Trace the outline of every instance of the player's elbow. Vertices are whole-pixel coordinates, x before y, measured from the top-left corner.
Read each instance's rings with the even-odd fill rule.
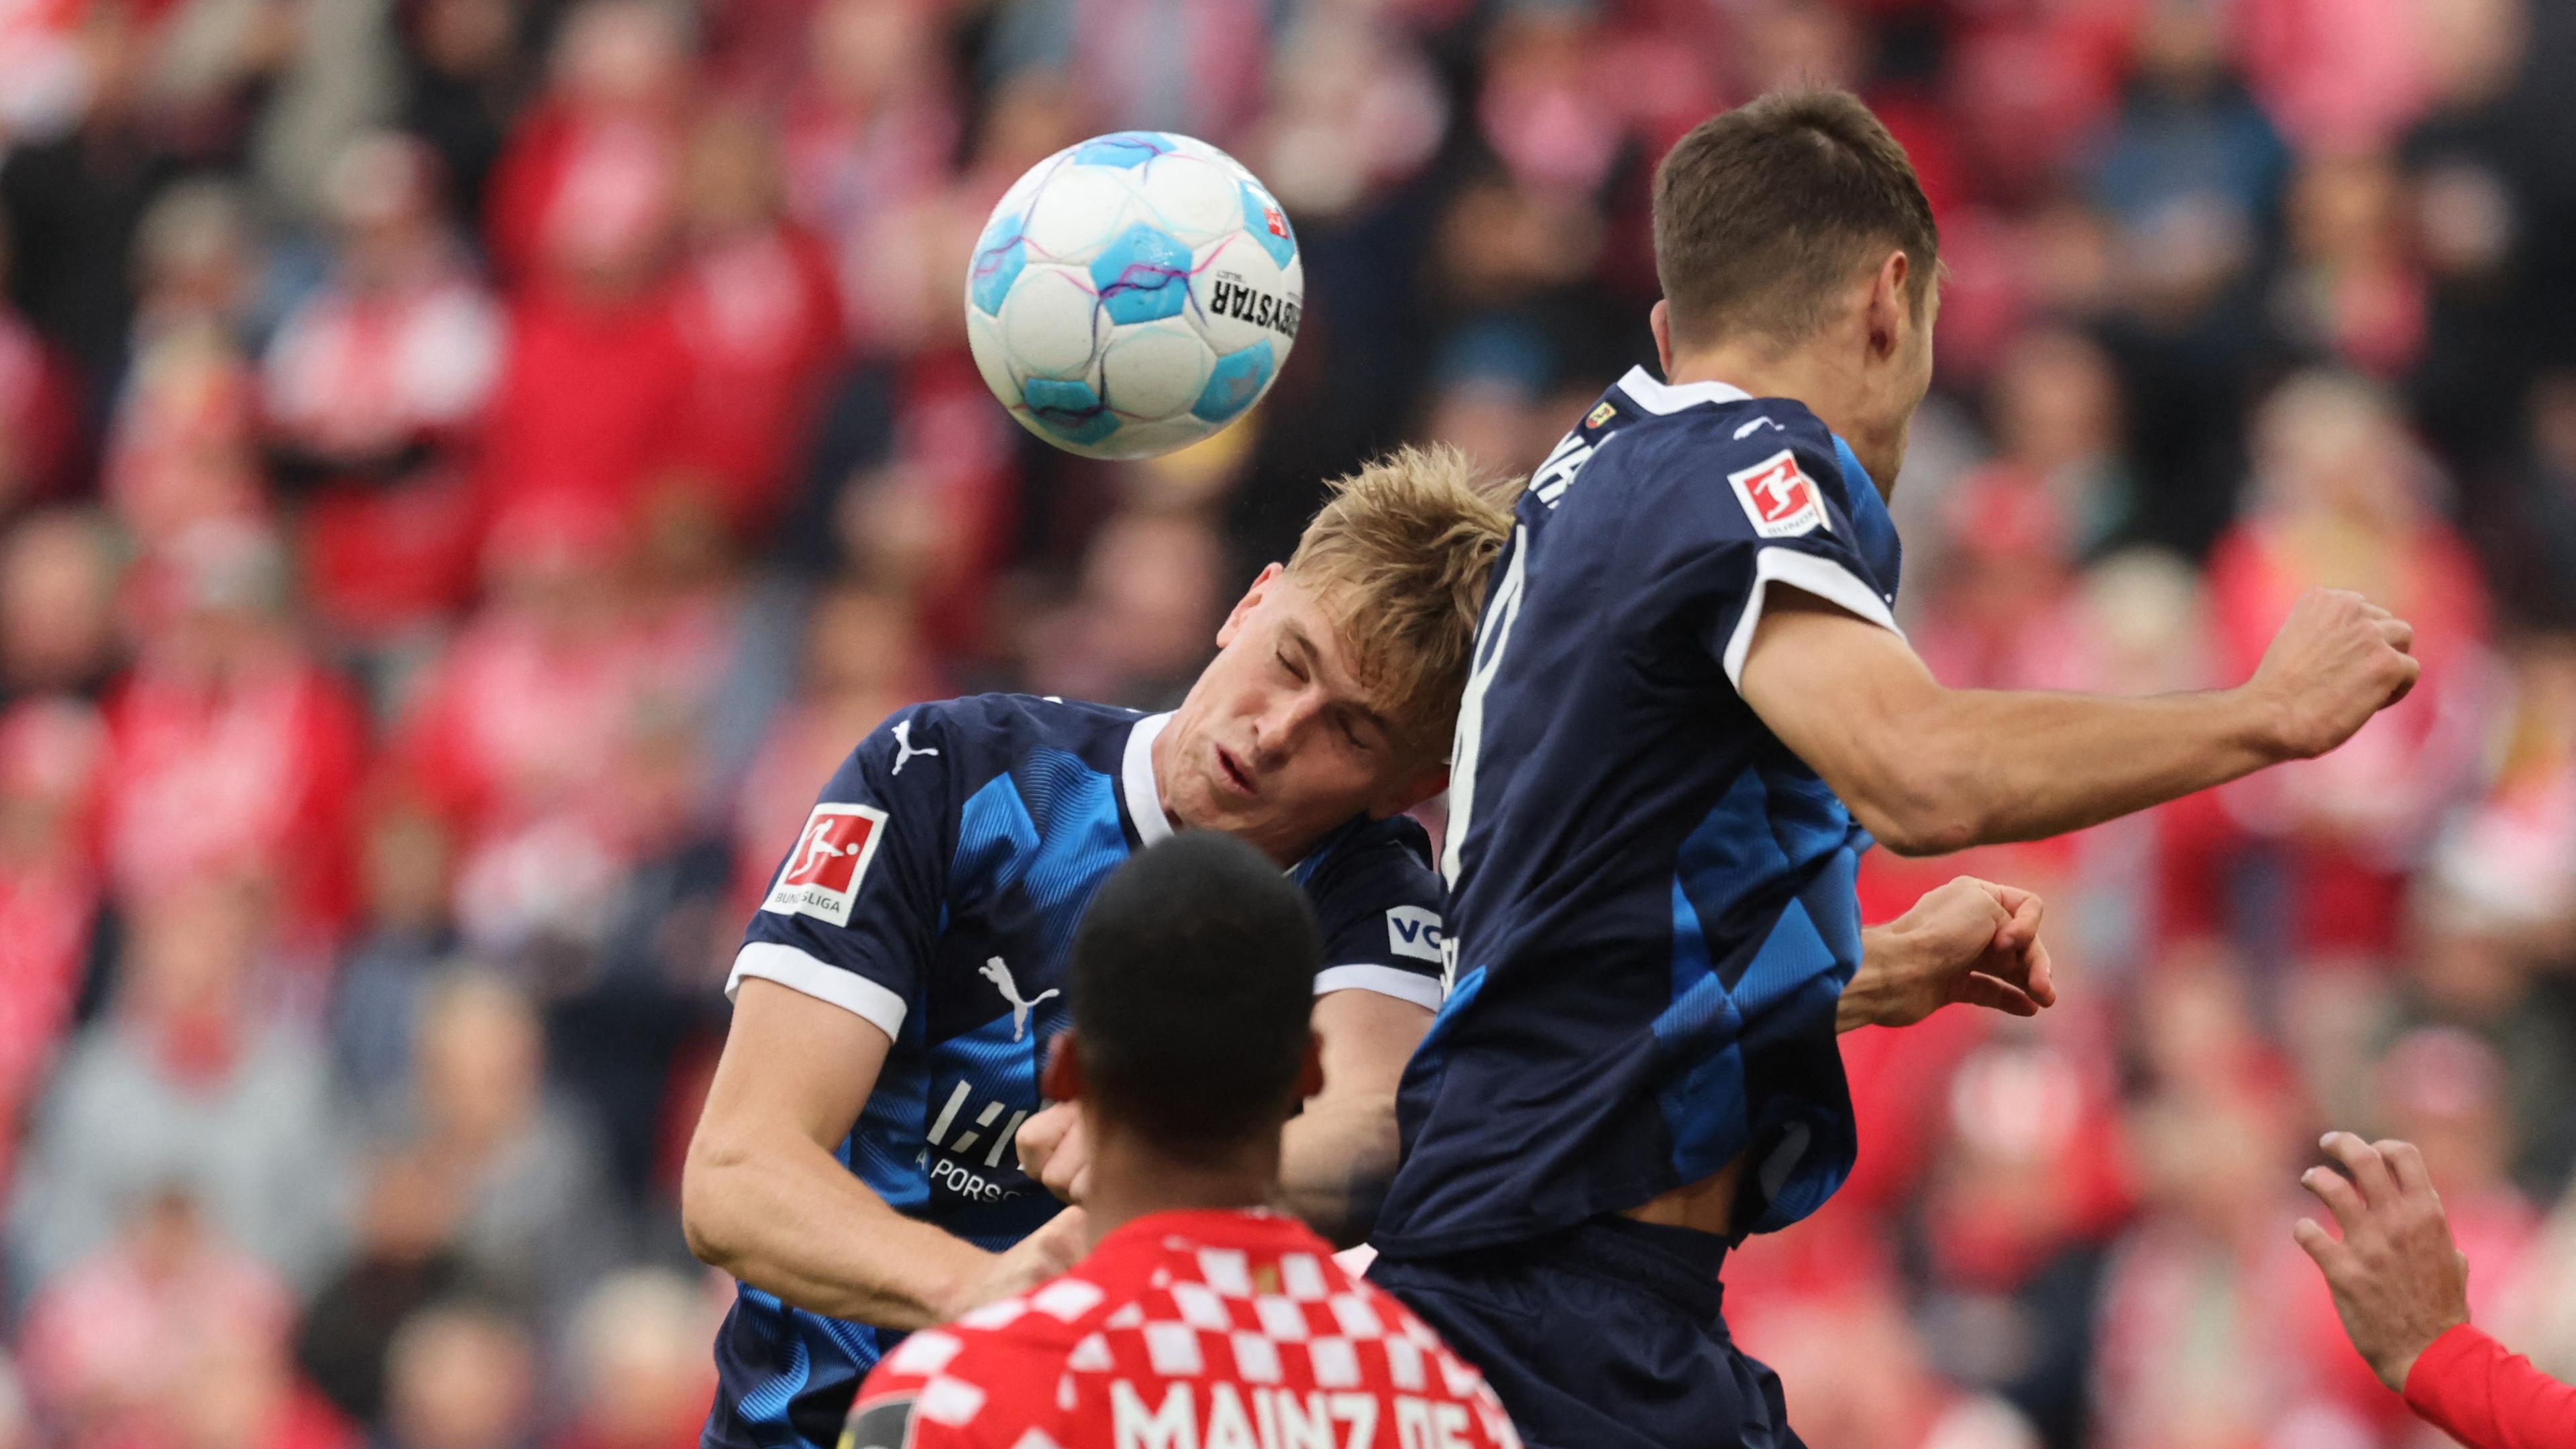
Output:
[[[751,1151],[740,1142],[727,1139],[702,1122],[694,1134],[684,1160],[680,1197],[682,1235],[693,1255],[703,1263],[731,1272],[736,1270],[743,1252],[740,1215],[736,1210],[740,1180],[750,1166]]]
[[[1979,797],[1965,771],[1950,768],[1937,749],[1924,748],[1908,756],[1902,766],[1890,770],[1863,789],[1841,792],[1855,819],[1887,850],[1904,857],[1929,857],[1955,852],[1979,843],[1985,833]]]

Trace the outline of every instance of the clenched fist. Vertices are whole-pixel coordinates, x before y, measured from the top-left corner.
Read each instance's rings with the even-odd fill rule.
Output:
[[[2311,758],[2337,748],[2380,710],[2403,698],[2415,682],[2422,666],[2411,654],[2413,627],[2354,591],[2312,588],[2297,601],[2244,690],[2262,709],[2263,728],[2273,750],[2283,759]]]

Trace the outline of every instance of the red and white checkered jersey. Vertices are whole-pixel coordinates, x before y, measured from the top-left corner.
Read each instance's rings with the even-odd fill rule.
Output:
[[[1336,1265],[1329,1246],[1293,1219],[1263,1212],[1178,1211],[1145,1216],[1110,1233],[1076,1269],[1023,1295],[985,1306],[949,1325],[913,1334],[876,1366],[858,1396],[841,1449],[1483,1449],[1518,1449],[1519,1440],[1492,1390],[1401,1303]]]

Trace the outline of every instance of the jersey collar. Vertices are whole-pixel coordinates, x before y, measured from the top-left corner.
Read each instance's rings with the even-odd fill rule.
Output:
[[[1167,713],[1140,718],[1132,728],[1124,752],[1122,768],[1123,784],[1129,813],[1141,845],[1149,847],[1169,837],[1173,832],[1159,795],[1151,751],[1153,743],[1173,717]]]
[[[1617,387],[1639,406],[1656,415],[1667,415],[1692,406],[1750,400],[1751,394],[1723,382],[1705,381],[1674,385],[1656,379],[1641,366],[1633,366],[1618,382]]]

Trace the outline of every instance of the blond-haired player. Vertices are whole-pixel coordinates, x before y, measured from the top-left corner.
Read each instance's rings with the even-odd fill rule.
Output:
[[[1394,1088],[1442,997],[1441,888],[1422,829],[1401,813],[1440,790],[1485,580],[1509,530],[1508,491],[1482,487],[1455,451],[1400,451],[1338,483],[1289,562],[1260,572],[1217,632],[1218,653],[1172,715],[1005,694],[905,708],[864,739],[826,786],[749,928],[731,975],[735,1020],[686,1163],[683,1220],[694,1251],[741,1281],[716,1349],[721,1383],[705,1445],[833,1444],[860,1381],[892,1338],[1022,1288],[1070,1263],[1083,1227],[1019,1162],[1014,1140],[1040,1113],[1044,1044],[1068,1024],[1063,973],[1076,922],[1097,885],[1128,855],[1183,828],[1217,829],[1250,843],[1291,873],[1321,923],[1325,963],[1313,981],[1325,1084],[1284,1131],[1280,1177],[1289,1204],[1333,1237],[1355,1238],[1394,1162]],[[1966,885],[1917,910],[1916,930],[1891,936],[1881,961],[1896,1013],[1921,1014],[2005,933],[2036,925]],[[1078,1194],[1082,1144],[1034,1130],[1030,1167]]]

